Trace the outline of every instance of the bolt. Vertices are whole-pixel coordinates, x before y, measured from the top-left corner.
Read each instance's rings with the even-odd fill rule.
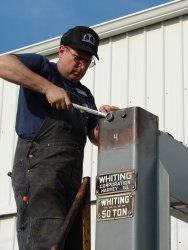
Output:
[[[126,110],[124,109],[122,110],[121,111],[121,117],[124,118],[127,116]]]
[[[7,174],[10,178],[12,176],[12,172],[8,172]]]
[[[109,123],[110,122],[114,119],[114,115],[110,112],[109,111],[106,115],[106,119]]]

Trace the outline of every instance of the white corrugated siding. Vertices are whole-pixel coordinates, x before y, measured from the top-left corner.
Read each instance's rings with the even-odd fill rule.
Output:
[[[188,40],[188,13],[165,21],[160,21],[155,24],[147,25],[119,34],[103,38],[99,50],[100,59],[95,68],[90,69],[82,82],[89,87],[95,96],[97,105],[110,104],[116,105],[122,108],[134,106],[139,106],[159,116],[159,129],[170,133],[178,140],[188,146]],[[0,250],[16,250],[17,248],[15,237],[15,217],[10,214],[15,212],[14,200],[11,188],[10,178],[6,175],[11,169],[16,138],[14,131],[14,127],[18,87],[2,82],[0,85],[0,186],[0,215],[8,214],[0,220]],[[171,220],[171,250],[188,250],[188,225],[173,218]],[[84,171],[84,175],[91,175],[92,189],[91,199],[95,202],[95,178],[97,171],[97,148],[89,143],[87,143],[85,152]],[[95,241],[95,205],[92,205],[92,249],[94,249]],[[43,44],[44,48],[43,53],[56,60],[56,54],[51,55],[46,51],[46,44]],[[26,52],[32,50],[32,48],[27,48]],[[43,51],[40,48],[37,52]],[[160,10],[165,10],[166,6]],[[142,12],[140,16],[145,15]],[[126,19],[124,22],[126,27]],[[37,48],[33,47],[33,51]]]

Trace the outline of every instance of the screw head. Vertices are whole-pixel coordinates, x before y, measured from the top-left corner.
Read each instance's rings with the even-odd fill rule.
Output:
[[[114,115],[110,112],[109,111],[106,115],[106,120],[110,122],[113,121],[114,117]]]
[[[121,111],[121,117],[124,118],[127,116],[126,110],[124,109],[122,110]]]

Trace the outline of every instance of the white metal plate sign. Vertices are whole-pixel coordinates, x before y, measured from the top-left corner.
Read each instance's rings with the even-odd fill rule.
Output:
[[[128,192],[133,191],[136,189],[136,177],[135,170],[126,170],[126,171],[114,173],[111,173],[102,175],[98,175],[96,178],[96,194],[99,195],[103,195],[111,193],[116,193],[128,191]]]
[[[103,196],[99,196],[97,200],[97,219],[98,221],[105,220],[117,219],[124,218],[132,217],[133,216],[134,206],[134,195],[131,193],[123,193],[125,194],[120,194]]]

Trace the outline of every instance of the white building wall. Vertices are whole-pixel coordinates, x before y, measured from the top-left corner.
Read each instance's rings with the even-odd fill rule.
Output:
[[[176,3],[172,3],[149,10],[94,27],[101,37],[101,43],[99,49],[99,55],[100,59],[96,66],[88,71],[82,82],[89,87],[96,99],[96,102],[98,107],[104,104],[110,104],[118,106],[122,108],[134,106],[139,106],[159,116],[159,129],[170,133],[178,140],[188,146],[188,32],[188,1],[177,1]],[[11,170],[16,140],[16,136],[14,132],[14,128],[18,87],[0,80],[0,188],[0,250],[14,250],[18,249],[15,235],[15,206],[12,192],[10,179],[6,173]],[[97,148],[89,143],[87,143],[85,152],[84,171],[85,176],[91,176],[92,188],[91,192],[92,208],[92,249],[94,250],[95,240],[95,179],[97,171]],[[188,250],[188,225],[172,217],[171,222],[171,250]],[[16,52],[30,52],[32,51],[46,55],[50,58],[55,61],[57,58],[56,50],[59,43],[59,38],[41,44],[22,49]]]

